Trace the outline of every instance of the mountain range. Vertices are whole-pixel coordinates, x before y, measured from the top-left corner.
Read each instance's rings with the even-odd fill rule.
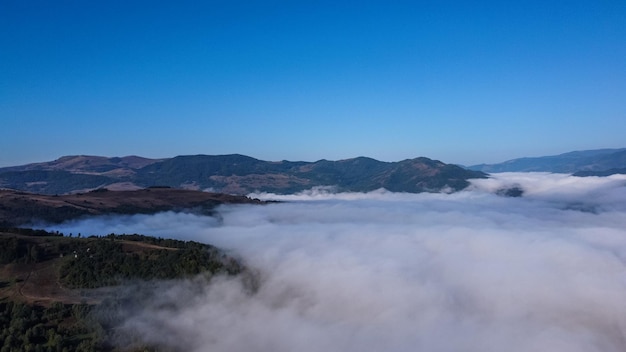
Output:
[[[481,164],[470,166],[467,169],[489,173],[504,172],[537,172],[570,173],[579,176],[606,176],[615,173],[626,173],[626,148],[619,149],[603,149],[579,151],[575,151],[557,155],[550,156],[518,158],[495,164]]]
[[[0,188],[5,188],[43,194],[62,194],[88,191],[105,187],[111,190],[133,190],[154,186],[160,186],[243,195],[253,192],[268,192],[287,194],[322,186],[331,186],[337,191],[350,191],[361,192],[384,188],[390,191],[416,193],[461,190],[469,185],[468,179],[488,177],[484,172],[468,170],[458,166],[422,157],[395,162],[384,162],[369,158],[361,157],[336,161],[322,160],[314,162],[293,161],[265,161],[238,154],[226,155],[190,155],[159,159],[150,159],[136,156],[118,157],[86,156],[65,156],[53,161],[0,168]]]

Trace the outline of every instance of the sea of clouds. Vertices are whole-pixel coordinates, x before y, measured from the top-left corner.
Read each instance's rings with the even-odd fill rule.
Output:
[[[256,194],[252,196],[285,201],[262,206],[244,205],[219,207],[218,216],[209,217],[178,213],[94,218],[55,226],[48,229],[84,234],[137,233],[211,243],[235,254],[258,273],[259,289],[252,293],[240,278],[216,278],[199,290],[190,287],[198,282],[180,280],[164,288],[156,300],[130,315],[122,328],[134,330],[147,341],[194,351],[512,351],[611,351],[626,352],[626,175],[582,178],[561,174],[529,173],[502,173],[483,180],[474,180],[468,190],[450,194],[404,194],[383,191],[335,194],[324,188],[293,195]],[[523,197],[503,197],[501,190],[513,187],[523,190]]]

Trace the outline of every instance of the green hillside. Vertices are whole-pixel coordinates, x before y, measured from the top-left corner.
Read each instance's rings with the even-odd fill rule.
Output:
[[[159,281],[203,276],[208,281],[215,275],[236,275],[245,271],[244,267],[236,260],[213,246],[197,243],[135,235],[114,235],[84,238],[78,234],[71,237],[39,230],[23,229],[0,229],[0,342],[0,351],[150,351],[158,349],[143,344],[134,337],[115,328],[121,323],[122,305],[140,305],[144,298],[154,294],[154,284]],[[120,347],[118,341],[129,341]],[[134,289],[125,289],[130,284]]]

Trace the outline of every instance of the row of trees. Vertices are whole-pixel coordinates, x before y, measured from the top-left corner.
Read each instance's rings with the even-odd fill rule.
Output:
[[[127,234],[117,235],[112,233],[107,236],[107,238],[112,239],[116,239],[123,240],[146,243],[169,248],[185,248],[187,249],[192,248],[215,249],[215,247],[213,246],[193,241],[185,241],[167,238],[156,237],[137,234]]]

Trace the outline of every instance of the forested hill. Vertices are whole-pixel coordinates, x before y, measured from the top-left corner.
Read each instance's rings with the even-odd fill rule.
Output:
[[[284,194],[306,190],[318,186],[334,186],[339,191],[362,192],[385,188],[391,191],[416,193],[460,190],[468,186],[468,179],[486,177],[485,173],[463,169],[458,166],[423,157],[394,162],[385,162],[363,157],[335,161],[321,160],[315,162],[291,161],[265,161],[242,155],[188,155],[165,159],[149,159],[137,157],[111,158],[96,156],[66,156],[54,161],[12,167],[0,168],[0,187],[45,194],[62,194],[79,191],[83,192],[104,187],[113,190],[139,189],[156,185],[243,195],[253,192],[270,192]]]
[[[213,246],[198,243],[133,235],[82,238],[78,236],[68,237],[39,230],[15,229],[0,229],[0,350],[15,351],[152,351],[157,349],[142,345],[138,337],[133,336],[118,327],[122,322],[122,313],[142,304],[143,300],[159,293],[153,288],[157,281],[193,277],[202,277],[208,281],[215,275],[236,275],[247,271],[238,261]],[[133,285],[131,290],[125,285]]]
[[[105,237],[81,237],[78,233],[72,237],[40,230],[18,228],[0,229],[0,266],[11,265],[0,277],[5,287],[20,281],[19,292],[13,292],[28,301],[37,302],[55,301],[70,302],[77,297],[67,289],[77,289],[94,288],[116,285],[127,280],[158,280],[179,278],[206,272],[213,274],[217,273],[236,274],[242,271],[242,266],[235,260],[213,246],[190,241],[157,238],[140,235],[117,235],[111,234]]]
[[[171,210],[184,210],[198,212],[204,214],[210,214],[216,206],[223,204],[263,204],[263,202],[243,196],[235,196],[197,191],[165,188],[150,188],[134,191],[110,191],[106,189],[100,189],[90,192],[56,196],[35,194],[8,190],[0,190],[0,226],[8,227],[21,225],[39,221],[58,223],[84,216],[110,214],[149,214]]]

